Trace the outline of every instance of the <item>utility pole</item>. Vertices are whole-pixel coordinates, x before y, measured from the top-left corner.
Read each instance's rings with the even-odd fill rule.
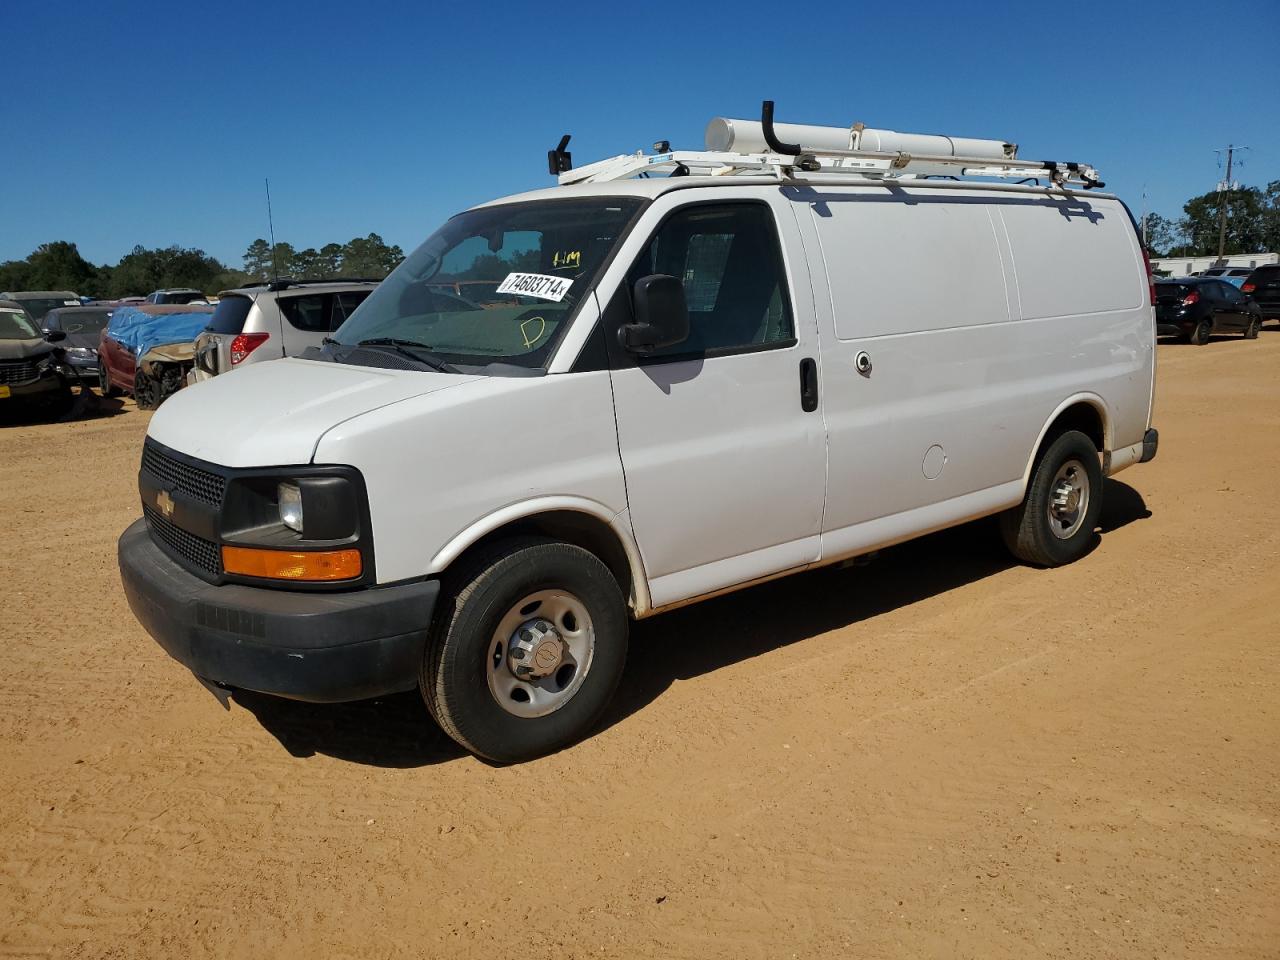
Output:
[[[1230,192],[1234,189],[1232,178],[1233,161],[1235,152],[1250,149],[1245,146],[1237,146],[1229,144],[1224,150],[1214,151],[1220,155],[1225,152],[1226,156],[1226,175],[1224,180],[1219,182],[1219,231],[1218,260],[1220,261],[1224,258],[1227,217],[1227,204]]]

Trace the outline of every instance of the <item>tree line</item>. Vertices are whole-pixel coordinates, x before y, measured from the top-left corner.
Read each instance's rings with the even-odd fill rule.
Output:
[[[399,245],[387,245],[377,233],[371,233],[343,244],[331,243],[317,249],[296,250],[288,243],[278,243],[273,247],[260,237],[251,243],[242,258],[243,268],[229,267],[202,250],[177,246],[151,249],[138,245],[114,264],[95,265],[85,259],[71,241],[57,241],[41,244],[27,258],[0,263],[0,290],[71,290],[83,296],[112,299],[128,296],[143,296],[157,289],[188,287],[212,294],[249,283],[279,278],[309,280],[354,277],[381,279],[405,257]]]
[[[1192,198],[1183,205],[1183,216],[1173,219],[1152,213],[1145,217],[1147,248],[1156,257],[1215,256],[1219,253],[1219,215],[1224,203],[1226,207],[1226,239],[1224,253],[1231,254],[1280,251],[1280,180],[1269,182],[1265,188],[1246,187],[1221,193],[1214,191]]]
[[[383,278],[405,257],[399,245],[389,245],[375,232],[343,244],[333,243],[298,250],[285,241],[271,245],[263,238],[254,239],[242,257],[242,268],[229,267],[202,250],[177,246],[151,249],[138,245],[115,264],[94,265],[83,258],[73,242],[59,241],[41,244],[27,258],[0,263],[0,290],[70,290],[85,296],[113,299],[133,295],[145,295],[156,289],[190,287],[212,294],[247,283],[278,278],[313,280],[348,277]],[[1181,217],[1170,219],[1154,212],[1145,216],[1146,244],[1153,257],[1217,255],[1221,203],[1227,205],[1226,253],[1280,252],[1280,179],[1261,187],[1246,187],[1221,193],[1214,191],[1187,200]],[[495,278],[504,275],[511,266],[492,258]]]

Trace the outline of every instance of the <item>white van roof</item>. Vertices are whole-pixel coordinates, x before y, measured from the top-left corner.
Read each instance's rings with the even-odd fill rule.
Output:
[[[941,179],[895,179],[891,180],[834,178],[830,179],[817,175],[811,178],[791,181],[770,176],[740,177],[713,177],[689,176],[592,182],[545,188],[499,198],[476,205],[473,209],[511,203],[586,197],[610,197],[633,196],[649,200],[676,190],[695,188],[749,186],[777,187],[792,184],[820,185],[824,188],[851,189],[929,189],[995,191],[1060,198],[1068,196],[1084,199],[1117,199],[1114,194],[1096,190],[1083,191],[1048,185]]]

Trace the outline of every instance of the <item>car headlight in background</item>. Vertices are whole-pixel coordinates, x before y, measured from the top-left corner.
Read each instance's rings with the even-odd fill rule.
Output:
[[[65,351],[68,356],[76,359],[85,360],[91,360],[96,358],[96,351],[87,347],[68,347]]]
[[[277,498],[280,520],[285,526],[299,533],[303,533],[303,512],[302,495],[299,486],[293,483],[284,482],[279,484],[277,488]]]

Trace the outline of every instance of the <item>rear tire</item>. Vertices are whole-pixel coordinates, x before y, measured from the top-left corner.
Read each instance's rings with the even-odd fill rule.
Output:
[[[521,762],[554,752],[579,740],[595,727],[614,694],[626,661],[628,618],[618,583],[603,562],[585,549],[557,541],[530,538],[500,545],[474,560],[452,577],[433,619],[420,676],[420,689],[429,710],[445,732],[471,752],[499,763]],[[526,664],[543,671],[535,680],[525,672]]]
[[[109,373],[103,361],[99,366],[98,385],[99,393],[103,398],[115,397],[119,396],[121,391],[111,383]]]
[[[1007,546],[1014,556],[1026,563],[1046,567],[1055,567],[1073,562],[1086,554],[1096,539],[1095,529],[1101,509],[1103,478],[1097,448],[1085,434],[1072,430],[1063,433],[1044,449],[1033,470],[1023,502],[1000,516],[1001,531]]]
[[[1261,320],[1257,317],[1252,317],[1244,333],[1244,339],[1257,339],[1261,328]]]
[[[1193,345],[1202,346],[1208,343],[1212,332],[1212,323],[1208,320],[1202,320],[1188,336],[1188,342]]]

